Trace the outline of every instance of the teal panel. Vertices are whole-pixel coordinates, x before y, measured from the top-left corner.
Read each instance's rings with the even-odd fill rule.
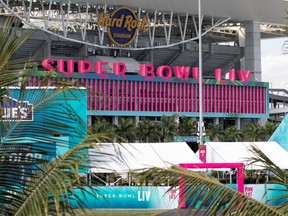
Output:
[[[1,160],[9,161],[9,164],[2,164],[1,168],[5,167],[4,169],[12,165],[17,166],[18,172],[16,177],[12,175],[8,172],[2,172],[1,178],[2,182],[1,185],[4,186],[21,186],[28,177],[34,173],[32,167],[34,167],[33,163],[31,160],[31,158],[41,161],[41,160],[48,161],[53,159],[57,155],[65,153],[68,149],[67,145],[63,145],[63,142],[67,144],[68,142],[68,137],[53,137],[53,142],[50,138],[48,142],[48,140],[31,137],[21,137],[17,138],[4,140],[6,141],[0,145],[0,151],[6,153],[1,155]]]
[[[274,184],[245,184],[244,187],[244,194],[270,206],[274,206],[279,205],[282,203],[287,202],[287,198],[280,198],[287,195],[287,190],[285,186],[284,185]],[[236,190],[237,190],[237,185],[235,184],[224,184],[227,186]]]
[[[97,116],[151,116],[160,117],[164,115],[170,116],[175,114],[177,112],[154,112],[148,111],[150,112],[146,112],[140,111],[142,112],[136,111],[105,111],[95,110],[97,111],[92,110],[88,110],[86,115]],[[206,118],[217,118],[215,117],[224,118],[268,118],[270,114],[241,114],[221,113],[203,113],[203,117]],[[194,117],[199,117],[199,113],[197,112],[179,112],[178,114],[179,116]]]
[[[269,140],[270,141],[274,141],[276,142],[287,151],[288,151],[288,115],[286,115],[272,135]]]
[[[287,190],[284,185],[274,184],[245,184],[244,187],[244,194],[262,203],[266,204],[270,206],[274,206],[282,204],[286,202],[287,202],[287,198],[280,198],[287,195]],[[201,191],[197,191],[194,196],[187,200],[186,205],[186,206],[190,205],[195,198],[200,192]],[[237,190],[237,184],[224,184],[227,186],[235,190]],[[197,202],[196,207],[199,207],[202,201],[201,197],[200,200]],[[204,206],[208,206],[210,204],[210,200],[207,200]],[[212,197],[218,196],[216,192]]]
[[[104,209],[173,209],[178,207],[178,198],[177,196],[179,192],[175,189],[169,191],[170,187],[165,186],[161,187],[144,186],[140,187],[134,186],[96,186],[92,188],[96,191],[92,192],[90,188],[86,188],[86,192],[84,194],[79,190],[75,190],[75,195],[79,197],[80,199],[85,201],[86,206],[84,207],[91,209],[97,208]],[[74,202],[75,208],[79,208],[78,204]]]
[[[11,90],[11,98],[21,101],[21,99],[26,102],[33,105],[33,120],[27,121],[20,121],[17,127],[20,128],[28,128],[21,133],[23,137],[36,137],[44,141],[45,137],[49,137],[51,141],[51,137],[55,136],[55,142],[59,141],[59,137],[64,137],[61,142],[62,144],[66,142],[66,150],[73,147],[81,142],[87,135],[87,94],[86,89],[71,89],[61,92],[56,93],[55,88],[46,89],[42,88],[33,87],[27,89],[24,95],[19,96],[20,90],[16,88]],[[57,152],[65,153],[64,147],[60,147],[60,143]],[[13,136],[13,130],[9,138],[12,139],[16,139],[19,137]],[[37,130],[33,130],[33,128],[37,128]],[[47,98],[44,101],[43,98]],[[69,144],[67,146],[67,140]]]

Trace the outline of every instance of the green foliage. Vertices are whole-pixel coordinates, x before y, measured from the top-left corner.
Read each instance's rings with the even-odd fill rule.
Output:
[[[244,135],[244,139],[247,141],[264,141],[265,137],[265,131],[263,126],[257,125],[253,123],[247,123],[245,126],[243,131]],[[265,141],[267,141],[266,139]]]
[[[233,125],[228,127],[224,130],[221,125],[209,125],[206,130],[206,134],[214,141],[267,141],[271,136],[278,126],[279,125],[278,123],[274,123],[267,121],[264,126],[262,126],[255,124],[251,123],[251,122],[246,124],[243,129],[239,130],[238,131],[237,126]]]
[[[123,118],[119,118],[118,123],[118,125],[114,125],[114,129],[113,130],[118,138],[116,141],[121,142],[119,141],[126,142],[133,142],[133,139],[134,141],[136,136],[135,133],[135,129],[136,125],[135,124],[135,120],[132,118],[131,117],[125,118],[121,117]],[[122,139],[119,139],[120,137]]]
[[[181,116],[181,121],[179,125],[174,122],[176,114],[171,116],[162,116],[160,121],[152,121],[148,119],[145,119],[137,124],[133,118],[119,118],[119,125],[113,125],[105,120],[99,120],[89,128],[90,133],[108,133],[110,137],[117,137],[118,141],[127,142],[133,142],[137,141],[142,142],[172,142],[174,136],[196,136],[198,131],[197,126],[197,120],[194,118],[189,118],[185,116]],[[223,129],[222,125],[218,124],[217,125],[213,124],[208,125],[206,129],[206,135],[213,141],[223,141],[227,142],[236,141],[267,141],[279,125],[276,123],[268,122],[263,126],[257,125],[250,122],[245,125],[244,129],[238,129],[236,125],[233,125]]]
[[[221,125],[217,124],[218,125],[212,124],[207,127],[206,132],[207,136],[209,136],[211,140],[216,141],[222,141],[224,138],[224,131]]]
[[[242,137],[242,134],[240,130],[238,130],[236,125],[232,125],[234,126],[230,126],[225,129],[224,133],[225,141],[230,142],[241,141]]]
[[[137,127],[136,130],[136,138],[137,138],[139,142],[155,142],[160,141],[158,132],[159,126],[159,124],[155,122],[151,121],[147,119],[142,120],[144,121],[139,122]]]
[[[97,118],[96,123],[89,127],[88,132],[89,130],[89,134],[102,133],[107,133],[111,132],[112,134],[115,132],[111,131],[112,127],[112,124],[105,119]]]
[[[177,114],[170,116],[163,116],[162,115],[161,120],[159,123],[159,129],[161,140],[164,142],[169,142],[173,141],[173,137],[177,135],[178,133],[178,126],[175,122],[175,119]]]
[[[264,137],[263,137],[265,141],[269,139],[272,135],[279,125],[279,123],[275,123],[268,121],[267,121],[264,126],[263,131],[264,129]]]
[[[185,116],[184,115],[181,119],[181,125],[180,123],[178,127],[179,129],[179,135],[182,136],[194,136],[196,135],[198,131],[197,126],[197,120],[194,118],[189,118]]]
[[[7,86],[17,86],[20,81],[27,76],[27,70],[25,70],[26,64],[31,64],[29,63],[33,60],[29,58],[25,59],[10,60],[11,58],[16,51],[29,37],[33,32],[30,30],[22,30],[19,37],[20,28],[11,28],[18,20],[16,18],[8,17],[5,20],[3,16],[0,23],[0,83],[0,98],[1,98],[8,93]]]

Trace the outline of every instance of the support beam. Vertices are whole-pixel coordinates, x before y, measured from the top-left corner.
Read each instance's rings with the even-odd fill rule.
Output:
[[[147,50],[173,47],[193,41],[198,40],[199,34],[196,37],[191,34],[186,34],[188,23],[193,22],[193,18],[187,13],[184,15],[186,19],[180,19],[181,15],[183,18],[183,13],[177,13],[173,11],[168,12],[166,11],[144,11],[140,8],[134,11],[138,18],[142,17],[146,14],[148,25],[148,34],[150,45],[144,46],[139,43],[138,33],[134,42],[124,47],[114,46],[107,40],[107,27],[99,26],[94,17],[99,15],[100,10],[106,13],[110,13],[113,9],[105,5],[78,4],[70,1],[66,2],[55,2],[51,0],[47,2],[41,1],[31,1],[27,4],[24,0],[16,2],[12,5],[8,1],[0,0],[1,5],[6,14],[12,15],[20,19],[24,25],[31,28],[40,30],[58,38],[60,40],[66,40],[72,42],[84,44],[90,47],[102,49],[140,50]],[[203,36],[213,29],[230,20],[230,16],[229,18],[218,20],[201,34]],[[160,40],[165,40],[167,44],[155,43],[156,29],[156,25],[159,30],[165,34],[161,36]],[[95,31],[95,36],[98,33],[97,41],[87,38],[87,30]],[[180,37],[176,37],[171,40],[173,34],[172,27],[174,28],[175,25],[179,29]],[[81,35],[81,38],[76,38],[70,32],[75,32],[80,31]],[[163,16],[164,23],[158,22],[160,17]],[[169,15],[168,22],[165,18],[164,13]],[[24,5],[25,12],[20,13],[23,9],[22,2]],[[32,21],[37,19],[37,23]],[[195,30],[199,33],[199,29]],[[203,16],[201,20],[202,23]]]

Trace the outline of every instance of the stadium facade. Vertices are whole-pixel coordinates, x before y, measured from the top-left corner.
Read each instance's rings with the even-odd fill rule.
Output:
[[[143,116],[155,119],[164,115],[172,115],[176,113],[183,116],[199,118],[199,81],[202,85],[203,115],[205,122],[227,125],[235,124],[240,128],[248,121],[265,121],[269,116],[269,83],[261,81],[261,57],[260,40],[264,38],[281,37],[285,35],[285,1],[240,1],[202,1],[202,15],[199,19],[198,1],[129,1],[110,1],[105,4],[100,0],[73,2],[60,1],[54,2],[29,2],[10,1],[10,5],[2,3],[2,15],[11,14],[21,19],[23,28],[36,28],[35,32],[16,54],[15,58],[36,55],[41,66],[29,65],[35,72],[35,76],[29,80],[29,85],[37,86],[38,81],[50,70],[55,70],[60,73],[51,81],[51,85],[59,79],[76,79],[78,83],[83,83],[88,88],[87,107],[88,123],[93,124],[98,116],[107,117],[116,124],[120,116],[132,116],[139,122]],[[199,80],[199,39],[201,39],[201,69],[204,80]],[[266,8],[271,12],[265,13]]]

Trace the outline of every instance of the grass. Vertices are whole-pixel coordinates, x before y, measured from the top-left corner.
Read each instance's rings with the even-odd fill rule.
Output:
[[[170,210],[129,210],[125,209],[121,210],[117,209],[119,210],[86,210],[86,212],[84,213],[80,210],[76,212],[76,215],[79,216],[155,216],[158,214],[163,213]]]

